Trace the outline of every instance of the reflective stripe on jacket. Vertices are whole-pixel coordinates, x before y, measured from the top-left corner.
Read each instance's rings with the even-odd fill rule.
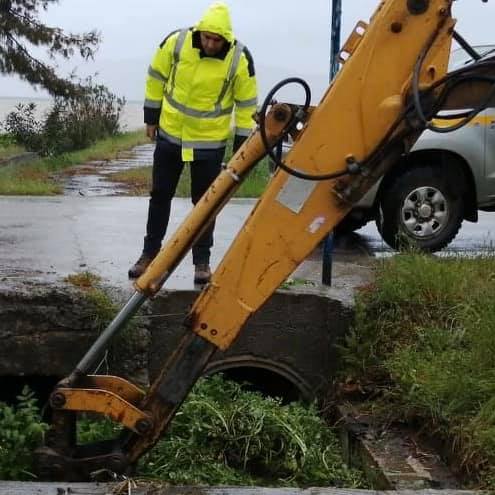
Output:
[[[156,52],[148,71],[145,101],[145,123],[150,124],[159,124],[159,132],[161,136],[182,147],[182,157],[184,161],[193,161],[195,149],[214,149],[224,147],[229,136],[232,126],[232,114],[235,108],[235,133],[241,136],[249,134],[253,125],[252,116],[256,109],[257,93],[253,63],[248,52],[241,43],[232,38],[222,57],[213,57],[203,56],[197,42],[199,35],[197,28],[189,28],[172,33]],[[205,30],[204,20],[197,25]]]

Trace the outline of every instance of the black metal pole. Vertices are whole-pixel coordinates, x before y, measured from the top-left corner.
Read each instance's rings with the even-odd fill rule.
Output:
[[[340,49],[341,27],[342,5],[341,0],[332,0],[331,36],[330,39],[330,69],[329,80],[332,81],[338,72],[339,66],[339,62],[338,57]],[[322,261],[322,284],[325,285],[331,286],[332,282],[332,274],[333,252],[334,243],[333,241],[334,233],[330,232],[324,242]]]
[[[457,31],[453,31],[453,37],[456,42],[474,59],[472,60],[480,60],[482,57]]]
[[[331,34],[330,53],[330,82],[334,78],[338,71],[339,65],[338,57],[341,43],[341,30],[342,8],[342,0],[332,0]]]

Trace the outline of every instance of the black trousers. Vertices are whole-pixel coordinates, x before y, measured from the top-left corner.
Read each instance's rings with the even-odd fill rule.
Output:
[[[163,139],[158,139],[155,147],[152,177],[152,186],[149,205],[146,233],[143,252],[154,257],[160,248],[168,226],[171,208],[171,203],[176,191],[177,185],[184,167],[184,163],[181,158],[181,148]],[[193,204],[196,204],[220,172],[225,148],[215,150],[206,150],[197,152],[198,158],[190,163],[191,171],[191,197]],[[214,223],[212,223],[192,248],[193,264],[209,263],[210,257],[210,252],[213,242]]]

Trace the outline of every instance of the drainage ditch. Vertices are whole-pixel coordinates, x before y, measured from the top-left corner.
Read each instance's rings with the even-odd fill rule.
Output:
[[[338,358],[335,345],[345,334],[352,322],[353,310],[344,302],[316,294],[281,291],[273,296],[263,309],[252,318],[235,344],[226,352],[217,351],[206,370],[206,374],[223,373],[225,377],[269,396],[281,397],[284,403],[300,400],[310,402],[316,399],[327,399],[332,389],[332,378],[338,369]],[[25,384],[31,388],[42,403],[58,380],[68,374],[105,324],[115,307],[85,290],[65,284],[56,286],[40,284],[1,286],[0,295],[0,373],[2,380],[0,400],[13,403]],[[332,412],[339,430],[346,462],[363,470],[374,489],[392,489],[459,488],[458,482],[433,449],[423,444],[421,438],[405,428],[383,428],[351,407],[339,405]],[[182,322],[197,293],[193,291],[177,291],[163,294],[148,302],[142,313],[135,318],[131,332],[127,332],[100,362],[98,373],[118,374],[142,385],[152,381],[177,344],[183,332]],[[111,292],[116,300],[124,300],[126,295]]]

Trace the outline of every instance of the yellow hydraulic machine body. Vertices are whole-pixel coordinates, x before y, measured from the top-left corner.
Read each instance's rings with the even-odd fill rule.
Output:
[[[170,238],[147,270],[135,283],[136,292],[83,358],[70,376],[63,380],[51,395],[52,421],[45,445],[37,452],[38,472],[44,479],[85,480],[101,469],[125,474],[139,458],[157,442],[215,351],[227,349],[235,340],[247,319],[262,306],[277,288],[314,249],[382,175],[409,151],[423,130],[434,127],[433,119],[440,111],[464,109],[455,117],[466,123],[487,106],[494,96],[495,59],[478,60],[464,69],[447,74],[453,37],[462,40],[455,32],[451,0],[382,0],[368,24],[359,22],[341,52],[342,68],[317,106],[310,109],[309,89],[303,81],[294,78],[285,82],[302,84],[306,94],[305,105],[271,104],[272,93],[268,95],[258,117],[258,127],[238,151],[180,227]],[[91,371],[109,341],[135,313],[144,301],[160,289],[208,224],[222,208],[246,175],[287,133],[292,134],[294,145],[274,176],[207,286],[198,297],[185,321],[183,339],[147,393],[119,378],[92,376]],[[98,412],[119,422],[126,428],[117,439],[98,444],[79,446],[75,440],[77,411]]]

